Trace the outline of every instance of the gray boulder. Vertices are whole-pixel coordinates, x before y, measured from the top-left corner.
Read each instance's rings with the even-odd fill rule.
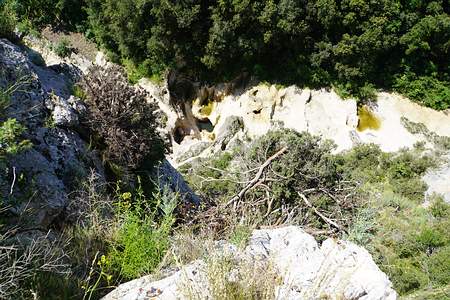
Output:
[[[102,177],[104,173],[102,165],[95,153],[89,150],[86,144],[76,132],[70,129],[77,126],[79,115],[85,109],[78,100],[70,96],[70,81],[67,76],[57,73],[53,70],[44,66],[35,65],[29,58],[26,50],[4,39],[0,39],[0,88],[5,88],[18,83],[18,87],[10,98],[10,104],[6,111],[6,117],[14,118],[27,128],[24,138],[30,140],[33,145],[32,149],[18,155],[10,160],[10,167],[5,177],[7,185],[3,184],[1,188],[1,194],[10,207],[10,212],[17,218],[17,222],[26,220],[26,227],[46,229],[62,213],[69,202],[69,193],[89,174],[92,169]]]
[[[163,159],[163,160],[157,167],[155,171],[154,177],[159,181],[158,183],[161,188],[167,187],[170,191],[178,194],[184,202],[189,203],[196,205],[200,205],[200,199],[192,190],[186,182],[183,177],[171,164],[167,159]]]

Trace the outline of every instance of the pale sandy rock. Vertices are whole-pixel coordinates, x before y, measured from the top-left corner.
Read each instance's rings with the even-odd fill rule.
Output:
[[[417,142],[425,139],[423,137],[411,134],[401,123],[401,117],[405,115],[405,111],[401,105],[408,104],[399,97],[392,96],[388,94],[380,94],[377,100],[375,107],[372,111],[381,122],[381,127],[376,130],[368,129],[358,133],[361,140],[365,143],[373,143],[379,145],[382,150],[387,152],[396,151],[401,148],[408,147],[410,148]],[[412,107],[417,109],[422,107]]]
[[[304,232],[300,227],[291,226],[275,229],[255,230],[250,239],[249,244],[245,250],[239,251],[235,247],[224,242],[219,243],[216,252],[210,252],[211,257],[219,252],[233,255],[238,260],[252,260],[255,264],[264,262],[272,264],[282,280],[280,285],[275,289],[274,299],[332,299],[391,300],[396,299],[397,295],[386,275],[379,270],[366,250],[349,242],[328,239],[320,247],[311,235]],[[209,293],[210,287],[206,274],[207,265],[201,259],[183,267],[170,276],[160,280],[152,282],[150,277],[145,277],[123,284],[104,298],[104,300],[139,299],[145,299],[149,298],[170,300],[181,299],[188,299],[188,295],[194,294],[196,299],[212,299]],[[230,280],[234,280],[234,274],[225,274]]]
[[[430,108],[419,105],[402,96],[395,93],[387,93],[383,92],[378,94],[378,102],[381,104],[393,102],[393,108],[401,115],[417,123],[423,123],[430,131],[442,136],[450,136],[450,111],[437,111]]]
[[[387,276],[377,267],[369,253],[364,249],[350,242],[327,239],[320,247],[312,236],[305,233],[301,228],[292,226],[273,230],[258,230],[254,232],[250,240],[250,244],[246,251],[252,254],[256,253],[270,257],[273,261],[283,279],[283,284],[279,292],[280,299],[315,299],[322,297],[329,299],[396,299],[396,294]]]
[[[428,198],[434,194],[442,195],[447,203],[450,203],[450,153],[444,157],[447,162],[437,169],[428,171],[423,178],[424,182],[429,186],[426,192],[427,198]]]
[[[102,67],[106,68],[108,65],[107,57],[106,56],[102,51],[98,51],[95,58],[95,64],[101,67]]]
[[[243,125],[241,136],[252,139],[278,128],[290,128],[299,132],[306,131],[323,138],[333,140],[337,146],[336,152],[350,149],[359,143],[373,143],[379,145],[383,151],[392,152],[407,147],[411,148],[418,142],[424,142],[427,148],[433,148],[434,144],[424,134],[414,134],[408,131],[401,122],[402,118],[406,118],[412,122],[422,123],[432,132],[440,136],[450,136],[450,113],[440,112],[419,105],[397,94],[379,92],[377,101],[368,106],[369,110],[379,119],[381,126],[377,129],[367,129],[363,131],[358,131],[358,124],[359,120],[357,104],[354,99],[343,100],[332,90],[318,90],[300,89],[294,86],[279,89],[272,85],[261,84],[245,90],[242,94],[225,96],[216,102],[209,103],[205,106],[200,106],[199,99],[193,102],[192,107],[187,106],[187,111],[185,116],[176,115],[167,108],[170,124],[183,123],[184,127],[189,129],[192,138],[218,142],[218,137],[223,136],[226,123],[230,117],[242,118]],[[214,128],[213,133],[202,134],[200,129],[196,130],[195,120],[209,120]],[[214,153],[220,149],[205,149],[205,153]],[[182,148],[184,152],[189,144],[185,144]],[[177,154],[172,156],[177,162]]]
[[[311,91],[308,89],[301,90],[294,86],[292,86],[285,89],[282,89],[279,93],[279,99],[277,99],[275,108],[273,114],[273,120],[283,122],[284,127],[293,129],[299,132],[308,130],[308,126],[305,112],[307,103],[311,98]]]
[[[326,139],[332,139],[337,145],[337,151],[340,151],[350,149],[353,145],[350,132],[355,129],[358,124],[356,101],[352,99],[343,100],[333,91],[320,90],[318,91],[312,91],[311,99],[306,106],[305,114],[307,125],[307,131],[315,135],[318,135]]]

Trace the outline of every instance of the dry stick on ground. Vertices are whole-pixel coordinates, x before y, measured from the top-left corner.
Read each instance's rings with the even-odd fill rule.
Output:
[[[242,198],[248,190],[258,183],[265,169],[270,165],[272,161],[279,157],[281,155],[285,153],[288,149],[287,147],[284,147],[276,153],[265,161],[260,167],[255,177],[235,196],[228,202],[226,203],[225,207],[226,207],[238,200]]]
[[[324,221],[328,224],[336,228],[341,231],[345,231],[342,227],[335,222],[325,216],[316,209],[308,200],[305,195],[299,192],[298,193],[298,194],[302,199],[308,207],[312,208],[315,213]]]

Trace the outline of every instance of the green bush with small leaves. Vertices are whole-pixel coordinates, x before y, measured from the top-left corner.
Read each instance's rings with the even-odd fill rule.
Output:
[[[52,50],[54,51],[57,56],[64,58],[70,56],[70,55],[72,52],[71,46],[69,41],[66,39],[62,39],[52,46]]]
[[[380,267],[389,276],[398,292],[403,295],[431,289],[440,289],[448,283],[448,272],[442,265],[447,256],[450,237],[448,233],[450,206],[440,196],[430,197],[429,208],[422,207],[427,187],[421,177],[431,168],[438,166],[439,158],[419,147],[386,154],[377,145],[363,144],[338,154],[332,154],[333,144],[305,133],[298,133],[291,130],[281,130],[268,133],[239,150],[222,153],[214,158],[191,164],[185,171],[190,182],[209,201],[221,203],[228,201],[250,181],[261,165],[272,155],[284,147],[288,150],[272,162],[262,175],[259,183],[249,190],[239,202],[243,215],[226,214],[226,210],[219,210],[221,221],[229,226],[228,237],[233,243],[241,244],[250,228],[282,221],[285,216],[276,214],[277,209],[296,210],[298,218],[292,217],[288,222],[316,229],[334,229],[320,219],[299,197],[298,192],[304,192],[312,205],[333,220],[345,220],[339,224],[347,229],[341,236],[357,243],[369,250]],[[352,191],[340,194],[341,189]],[[247,220],[244,227],[239,220]]]
[[[1,1],[0,4],[0,38],[5,38],[13,40],[15,37],[14,32],[17,22],[16,18],[15,13],[11,4],[12,3]]]

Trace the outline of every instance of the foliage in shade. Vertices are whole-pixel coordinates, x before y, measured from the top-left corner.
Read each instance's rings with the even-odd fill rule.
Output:
[[[427,106],[443,110],[450,106],[449,93],[449,56],[450,24],[449,7],[445,0],[427,1],[375,0],[367,1],[343,0],[298,1],[290,0],[225,0],[221,1],[201,0],[174,1],[110,0],[90,0],[26,1],[6,0],[13,13],[8,15],[19,18],[19,28],[40,28],[47,24],[82,31],[105,49],[113,60],[124,63],[130,72],[130,80],[135,81],[142,76],[159,78],[167,69],[176,69],[195,79],[213,82],[228,80],[246,70],[262,79],[287,84],[318,86],[333,86],[344,96],[355,96],[363,100],[373,99],[375,88],[392,88]]]

